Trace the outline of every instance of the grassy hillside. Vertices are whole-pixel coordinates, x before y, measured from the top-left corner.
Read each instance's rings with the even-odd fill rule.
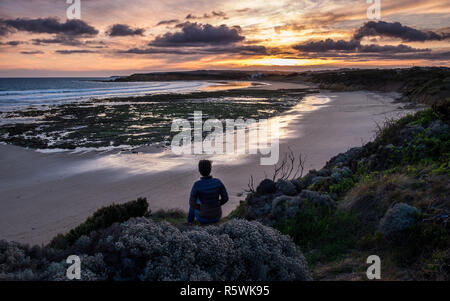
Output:
[[[261,184],[232,215],[236,217],[255,219],[272,226],[291,236],[304,252],[315,279],[364,280],[367,266],[365,261],[368,255],[375,254],[381,256],[383,280],[448,280],[450,269],[450,235],[448,221],[450,210],[450,128],[447,114],[450,104],[450,100],[439,105],[395,121],[387,121],[384,127],[380,128],[375,140],[359,148],[354,148],[331,159],[322,170],[309,172],[305,177],[289,180],[284,179],[276,181],[272,190],[267,190],[268,183]],[[291,184],[295,190],[288,189]]]
[[[450,68],[441,67],[415,67],[406,69],[346,69],[334,71],[308,72],[290,76],[291,80],[302,80],[312,82],[318,84],[320,88],[342,91],[371,90],[376,91],[389,91],[402,93],[404,101],[412,101],[431,105],[450,97]]]

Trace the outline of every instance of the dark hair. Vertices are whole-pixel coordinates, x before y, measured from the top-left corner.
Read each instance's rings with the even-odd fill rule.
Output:
[[[209,160],[200,160],[198,166],[199,171],[202,176],[206,176],[205,177],[210,175],[212,166],[212,162]]]

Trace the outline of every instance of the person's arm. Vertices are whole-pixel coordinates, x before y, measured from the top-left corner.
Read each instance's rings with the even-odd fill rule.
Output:
[[[226,189],[223,183],[220,181],[219,193],[221,198],[220,200],[220,204],[223,205],[227,202],[229,198],[228,199],[228,194]]]
[[[191,208],[196,209],[200,209],[200,205],[198,204],[197,203],[198,195],[198,191],[196,187],[196,186],[195,182],[191,190],[189,202]]]

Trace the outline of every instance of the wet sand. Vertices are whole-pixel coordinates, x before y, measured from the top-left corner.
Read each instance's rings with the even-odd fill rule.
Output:
[[[42,153],[10,145],[0,145],[0,238],[33,244],[41,244],[46,243],[57,234],[65,232],[82,222],[98,208],[113,203],[119,203],[146,196],[152,210],[178,208],[187,211],[189,193],[193,182],[199,178],[196,169],[197,160],[204,157],[195,155],[177,156],[168,151],[160,152],[153,151],[134,153]],[[394,101],[392,95],[367,92],[321,92],[307,97],[292,110],[279,116],[283,126],[280,141],[280,156],[290,148],[295,153],[306,155],[306,169],[320,169],[331,157],[352,147],[359,146],[373,138],[376,127],[376,122],[381,123],[386,117],[395,117],[405,113]],[[224,207],[224,214],[230,213],[245,196],[238,196],[245,192],[250,175],[253,175],[256,184],[273,171],[273,166],[261,166],[259,154],[239,156],[235,155],[213,157],[214,164],[213,175],[221,179],[228,189],[230,200]],[[260,86],[264,89],[271,86]]]

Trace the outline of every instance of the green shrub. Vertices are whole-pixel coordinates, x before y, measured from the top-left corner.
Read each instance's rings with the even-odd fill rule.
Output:
[[[424,127],[426,127],[432,122],[438,118],[437,114],[431,109],[428,109],[415,113],[413,116],[415,120],[412,124],[415,124],[420,125]]]
[[[330,192],[340,194],[346,192],[352,188],[355,184],[352,178],[344,178],[343,180],[338,183],[331,186],[330,187]]]
[[[308,263],[313,264],[319,261],[330,261],[336,259],[350,248],[354,246],[358,235],[358,219],[351,213],[338,209],[334,209],[323,206],[316,206],[310,202],[305,202],[302,208],[295,218],[286,220],[275,227],[282,232],[291,236],[295,243],[300,246],[308,260]]]
[[[164,220],[172,224],[178,224],[183,222],[186,221],[186,213],[179,209],[169,209],[167,210],[159,210],[151,214],[150,217],[151,218],[156,222]]]
[[[238,206],[226,217],[224,219],[243,218],[245,219],[248,208],[248,204],[247,199],[245,200],[241,200]]]
[[[397,120],[393,119],[389,119],[385,121],[383,125],[379,126],[376,136],[375,143],[378,145],[397,144],[398,140],[401,136],[399,133],[403,129],[409,124],[420,125],[426,128],[430,123],[438,118],[438,115],[431,109],[426,109],[413,114],[409,114]]]
[[[133,217],[148,217],[150,214],[148,207],[147,198],[139,198],[136,200],[121,204],[114,204],[102,208],[98,210],[84,222],[64,235],[59,233],[50,243],[49,246],[58,249],[64,249],[71,245],[79,238],[84,235],[88,235],[90,232],[106,228],[117,222],[123,222]]]

